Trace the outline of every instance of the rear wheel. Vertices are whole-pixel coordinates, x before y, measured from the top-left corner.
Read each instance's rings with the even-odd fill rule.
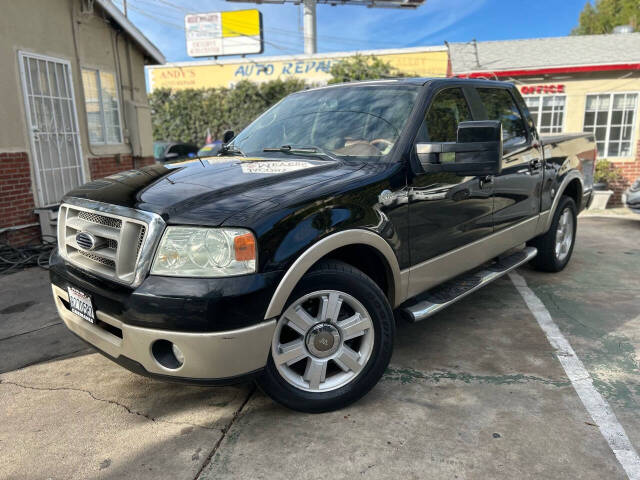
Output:
[[[392,311],[382,291],[367,275],[347,264],[335,260],[324,263],[304,276],[292,294],[284,312],[278,320],[266,369],[258,381],[261,388],[275,400],[292,409],[308,412],[325,412],[343,407],[359,399],[373,387],[382,375],[391,357],[395,327]]]
[[[564,269],[570,260],[573,250],[575,242],[577,227],[577,210],[576,205],[573,199],[567,196],[563,196],[560,200],[555,212],[549,231],[528,243],[537,248],[538,252],[537,256],[531,262],[536,269],[549,272],[558,272]]]

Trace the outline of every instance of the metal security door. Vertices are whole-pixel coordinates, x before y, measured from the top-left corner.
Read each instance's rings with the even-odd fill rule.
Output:
[[[83,183],[85,178],[83,166],[76,108],[69,62],[62,60],[29,53],[19,52],[19,58],[26,112],[36,179],[38,206],[43,207],[58,204],[65,193]]]

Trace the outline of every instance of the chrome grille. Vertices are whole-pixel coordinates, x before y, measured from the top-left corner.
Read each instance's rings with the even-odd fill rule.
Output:
[[[91,253],[86,251],[79,250],[78,253],[79,253],[83,256],[93,261],[101,264],[113,269],[115,269],[116,266],[114,261]]]
[[[135,286],[140,283],[148,271],[154,247],[164,227],[164,223],[159,216],[151,213],[79,199],[72,199],[74,203],[65,203],[60,207],[58,223],[58,241],[60,253],[64,259],[77,267],[119,282]]]
[[[82,219],[90,222],[99,224],[119,229],[122,227],[122,220],[118,218],[110,217],[86,211],[78,211],[78,217]]]

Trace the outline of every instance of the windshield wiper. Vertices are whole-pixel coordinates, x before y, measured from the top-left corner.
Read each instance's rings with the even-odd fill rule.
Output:
[[[341,161],[340,158],[330,151],[318,146],[300,146],[284,145],[280,147],[268,147],[263,149],[264,152],[279,152],[291,154],[320,154],[333,160],[337,161]]]
[[[218,154],[218,156],[225,156],[228,154],[232,156],[235,155],[239,155],[245,157],[246,157],[246,154],[239,149],[234,146],[230,144],[226,144],[221,147],[221,148]]]

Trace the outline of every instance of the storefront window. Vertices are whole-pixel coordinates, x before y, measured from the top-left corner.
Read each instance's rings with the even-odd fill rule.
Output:
[[[544,95],[540,96],[526,96],[525,101],[530,111],[533,120],[536,125],[538,132],[542,134],[549,133],[557,133],[562,132],[565,112],[566,97],[563,95]]]
[[[622,93],[620,94],[600,94],[587,96],[583,130],[595,133],[598,150],[598,155],[602,157],[628,157],[632,155],[632,144],[638,93]]]

